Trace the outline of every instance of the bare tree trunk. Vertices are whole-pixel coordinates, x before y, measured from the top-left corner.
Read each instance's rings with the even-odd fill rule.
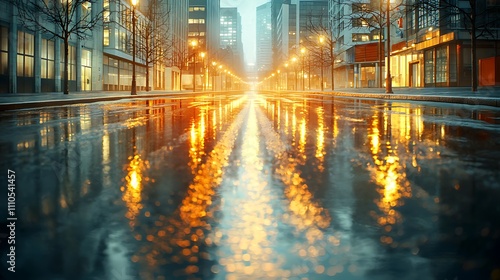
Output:
[[[335,62],[334,55],[334,50],[333,45],[334,44],[330,43],[330,48],[331,66],[331,82],[332,80],[331,88],[333,92],[334,90],[334,84],[335,86],[334,77],[334,66]]]
[[[69,94],[69,59],[68,61],[69,55],[69,36],[65,36],[64,41],[64,75],[63,80],[64,78],[63,89],[63,93],[65,94]]]
[[[149,72],[150,70],[148,65],[146,65],[146,91],[149,92]]]

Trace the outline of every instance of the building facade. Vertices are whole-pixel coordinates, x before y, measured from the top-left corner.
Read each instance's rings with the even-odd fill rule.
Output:
[[[237,9],[238,8],[221,8],[220,15],[220,47],[224,53],[224,57],[220,57],[219,59],[235,71],[239,71],[238,75],[241,75],[244,70],[244,56],[242,40],[242,32],[241,17]]]
[[[259,76],[267,74],[272,68],[272,40],[271,5],[271,1],[256,8],[256,58],[257,72]]]
[[[136,46],[142,45],[144,38],[141,33],[150,21],[142,11],[146,10],[151,1],[140,1],[134,11],[129,1],[113,0],[103,0],[79,7],[75,16],[80,17],[100,15],[100,22],[91,30],[87,30],[88,35],[85,40],[72,35],[69,41],[68,74],[70,91],[131,91],[133,51],[132,50],[133,27],[132,14],[136,15]],[[40,31],[33,31],[25,26],[15,7],[7,1],[1,0],[0,5],[5,8],[0,11],[0,70],[0,92],[18,93],[63,92],[64,62],[64,46],[62,40]],[[187,47],[188,0],[163,0],[161,9],[168,10],[169,22],[166,27],[169,33],[166,37]],[[148,65],[150,89],[180,89],[179,70],[169,66],[168,60]],[[146,90],[146,64],[144,52],[135,51],[137,91]],[[56,30],[49,24],[44,23],[42,16],[40,23]],[[169,53],[170,58],[174,55]]]
[[[440,10],[430,10],[418,0],[411,0],[407,3],[419,8],[407,10],[402,21],[404,33],[404,37],[399,43],[391,45],[391,71],[394,86],[409,87],[439,87],[472,86],[472,50],[471,31],[472,22],[469,16],[472,11],[469,1],[458,0],[454,5],[446,5],[445,2],[440,2]],[[484,59],[500,56],[500,1],[477,0],[475,10],[476,51],[478,64]],[[479,71],[477,74],[480,81],[487,74]]]
[[[0,93],[33,93],[62,91],[64,72],[64,45],[62,40],[51,35],[40,31],[23,24],[22,19],[18,14],[17,8],[8,1],[0,0],[0,25]],[[68,73],[70,91],[79,91],[98,90],[102,89],[102,82],[103,76],[102,67],[103,37],[102,27],[98,25],[92,30],[88,30],[88,40],[80,40],[75,36],[71,36],[69,40]],[[88,5],[79,7],[76,13],[76,17],[84,17],[90,14],[94,8],[98,10],[103,7],[98,4],[92,6]],[[40,17],[40,23],[53,32],[56,28],[51,24],[43,22],[43,17]]]

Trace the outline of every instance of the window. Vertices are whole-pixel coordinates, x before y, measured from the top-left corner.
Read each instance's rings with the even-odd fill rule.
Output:
[[[55,78],[54,69],[54,59],[55,61],[54,52],[54,42],[46,39],[42,39],[41,58],[41,78],[44,79],[53,79]]]
[[[17,76],[22,77],[34,77],[34,35],[20,31],[18,31],[17,59]]]
[[[81,4],[82,10],[81,18],[82,22],[87,23],[89,23],[91,20],[91,3],[87,1],[86,1]]]
[[[110,42],[110,32],[109,28],[105,28],[104,30],[103,41],[103,45],[105,46],[109,46]]]
[[[447,82],[446,76],[447,72],[447,48],[448,47],[444,46],[437,49],[436,50],[436,82],[438,83]]]
[[[188,24],[203,24],[205,23],[205,19],[194,19],[190,18],[188,22],[190,23]]]
[[[353,18],[352,21],[352,27],[364,27],[368,26],[367,21],[363,18]]]
[[[362,12],[366,12],[368,9],[368,5],[365,3],[353,3],[352,6],[352,11],[353,13]]]
[[[203,6],[190,6],[189,9],[190,12],[199,11],[205,11],[205,7]]]
[[[352,41],[355,42],[361,42],[370,41],[370,34],[365,34],[353,33],[352,36]]]
[[[68,45],[68,70],[69,74],[68,76],[69,80],[76,80],[76,55],[75,46]],[[60,58],[61,64],[60,62],[61,75],[61,79],[64,79],[64,45],[62,42],[61,45]]]
[[[1,25],[0,30],[0,75],[8,75],[8,28]]]
[[[110,20],[110,15],[109,4],[109,0],[104,0],[103,5],[103,19],[105,23],[109,22]]]
[[[434,65],[433,50],[426,50],[424,56],[425,65],[424,72],[425,72],[424,75],[425,75],[424,79],[426,84],[430,84],[434,83]]]

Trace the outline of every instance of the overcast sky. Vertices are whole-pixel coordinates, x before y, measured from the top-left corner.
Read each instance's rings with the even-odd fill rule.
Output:
[[[256,24],[256,7],[270,1],[268,0],[221,0],[221,7],[237,7],[242,19],[242,40],[244,51],[245,59],[245,63],[255,63],[256,57],[256,30],[255,32]]]

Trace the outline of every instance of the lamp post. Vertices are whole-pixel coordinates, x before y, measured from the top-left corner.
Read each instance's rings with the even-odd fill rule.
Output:
[[[321,68],[321,91],[325,90],[324,89],[323,71],[323,45],[325,40],[326,39],[322,36],[319,37],[320,48],[320,52]]]
[[[217,72],[217,67],[216,69],[217,64],[218,63],[214,61],[210,64],[212,64],[212,74],[211,72],[212,78],[212,85],[211,87],[212,91],[215,91],[215,75]]]
[[[196,81],[195,77],[196,63],[196,54],[195,49],[197,45],[197,41],[196,40],[192,40],[190,44],[192,46],[193,50],[193,65],[192,69],[193,79],[193,92],[197,91],[196,90]]]
[[[386,14],[387,20],[387,69],[386,88],[386,92],[387,94],[391,94],[393,93],[392,86],[392,80],[390,70],[390,53],[391,49],[390,38],[390,0],[387,0]]]
[[[205,66],[205,58],[206,54],[205,52],[201,52],[200,55],[202,59],[202,66],[201,68],[203,72],[202,76],[201,74],[202,80],[202,91],[205,91],[206,89],[206,82],[205,77],[206,79],[205,73],[206,75]]]
[[[132,38],[132,46],[133,44],[132,53],[133,62],[132,65],[132,80],[131,91],[131,95],[137,95],[136,82],[136,67],[135,69],[136,64],[135,60],[136,48],[136,38],[135,40],[136,33],[135,35],[136,24],[135,7],[137,3],[138,0],[131,0],[132,8]]]
[[[297,57],[293,56],[295,57],[292,57],[292,64],[294,64],[295,80],[295,86],[294,90],[298,90],[297,85],[298,84],[297,79],[298,81],[297,74],[297,66],[295,65],[297,61]]]
[[[306,90],[305,89],[305,85],[304,68],[304,61],[305,51],[306,51],[304,47],[301,48],[302,65],[302,91]]]

